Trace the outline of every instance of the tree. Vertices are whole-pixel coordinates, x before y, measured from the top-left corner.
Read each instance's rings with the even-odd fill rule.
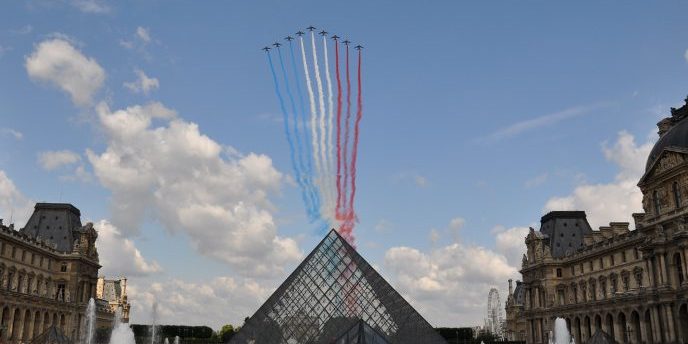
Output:
[[[236,332],[232,324],[227,324],[223,326],[222,327],[218,333],[219,337],[223,343],[227,343],[233,336]]]

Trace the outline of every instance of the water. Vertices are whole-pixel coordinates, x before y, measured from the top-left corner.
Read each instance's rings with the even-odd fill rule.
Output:
[[[110,344],[135,344],[134,334],[129,325],[125,323],[121,323],[121,310],[118,308],[115,314],[115,321],[113,329],[110,340]]]
[[[158,341],[157,334],[158,307],[157,302],[154,302],[152,306],[152,312],[151,316],[152,320],[152,323],[150,331],[151,335],[151,340],[150,344],[157,344]]]
[[[554,326],[554,337],[553,344],[568,344],[572,343],[572,339],[568,330],[566,320],[561,318],[556,318]],[[552,342],[551,338],[549,342]]]
[[[95,339],[96,314],[96,309],[95,300],[92,298],[90,298],[86,311],[85,326],[85,336],[83,340],[84,344],[93,344]]]

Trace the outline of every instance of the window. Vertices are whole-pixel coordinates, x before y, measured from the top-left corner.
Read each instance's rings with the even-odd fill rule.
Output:
[[[634,248],[634,256],[637,261],[639,258],[639,252],[638,248]]]
[[[570,270],[571,276],[575,276],[575,270],[574,266],[571,266]]]
[[[627,275],[622,277],[622,281],[624,290],[626,293],[629,289],[629,278]]]
[[[60,271],[63,272],[67,272],[67,264],[65,263],[64,262],[61,266]]]
[[[617,283],[618,281],[616,277],[612,277],[611,280],[611,293],[612,295],[616,293],[617,291]]]
[[[582,262],[580,265],[580,270],[581,274],[584,274],[584,266]]]
[[[23,251],[22,252],[21,261],[24,262],[26,262],[27,256],[27,251],[25,250]]]
[[[16,259],[16,251],[17,251],[16,247],[12,247],[12,256],[10,256],[14,259]]]
[[[676,208],[679,208],[681,205],[681,196],[678,182],[675,181],[672,186],[672,188],[675,204]]]
[[[607,298],[607,289],[606,282],[601,280],[600,285],[602,296],[602,298],[605,299]]]
[[[594,261],[589,261],[589,269],[590,271],[594,271],[593,262]]]
[[[626,256],[626,252],[625,250],[621,252],[622,258],[622,262],[625,263],[627,261]]]
[[[611,266],[615,266],[615,260],[614,255],[613,253],[610,257]]]
[[[562,275],[562,270],[561,268],[557,268],[556,271],[556,276],[559,278],[561,278],[563,274]]]
[[[603,258],[599,258],[599,268],[602,269],[604,268],[604,265]]]
[[[658,192],[657,190],[653,191],[653,200],[655,215],[659,215],[660,213],[661,208],[660,207],[660,202]]]
[[[574,283],[572,290],[574,297],[574,302],[577,303],[578,303],[578,292],[577,288]]]

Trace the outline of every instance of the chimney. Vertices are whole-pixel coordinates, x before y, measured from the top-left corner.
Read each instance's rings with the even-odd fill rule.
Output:
[[[509,284],[509,296],[512,296],[513,294],[512,281],[514,280],[510,279],[508,280]]]

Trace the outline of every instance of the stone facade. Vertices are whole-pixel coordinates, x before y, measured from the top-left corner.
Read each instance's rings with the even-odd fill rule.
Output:
[[[82,226],[78,209],[68,204],[38,203],[26,226],[20,230],[15,230],[13,225],[6,226],[0,221],[0,342],[9,343],[26,343],[43,332],[52,325],[56,325],[62,332],[74,341],[80,338],[85,311],[90,297],[96,297],[99,263],[98,253],[95,244],[98,235],[91,222]],[[99,327],[110,326],[115,316],[105,301],[98,301],[97,315]]]
[[[629,223],[613,222],[594,231],[589,228],[584,212],[551,212],[543,217],[539,231],[532,229],[526,238],[527,253],[523,258],[521,274],[523,278],[524,297],[522,310],[507,303],[507,318],[514,318],[520,311],[525,322],[527,343],[547,343],[556,317],[564,318],[577,343],[585,343],[600,329],[620,343],[688,343],[688,168],[688,101],[681,109],[672,109],[672,116],[658,123],[660,137],[648,159],[645,173],[638,185],[643,195],[643,213],[633,214],[635,230],[629,229]]]
[[[506,316],[504,334],[505,339],[509,341],[525,341],[526,337],[526,323],[523,312],[524,312],[524,289],[521,281],[516,281],[516,289],[514,290],[512,285],[513,281],[510,278],[509,283],[509,295],[508,295],[505,309],[506,311]]]
[[[106,279],[103,277],[99,277],[98,279],[96,291],[96,297],[100,300],[106,301],[111,310],[120,316],[121,323],[129,323],[129,318],[130,306],[128,299],[126,288],[127,288],[127,279],[125,278],[110,280]]]

